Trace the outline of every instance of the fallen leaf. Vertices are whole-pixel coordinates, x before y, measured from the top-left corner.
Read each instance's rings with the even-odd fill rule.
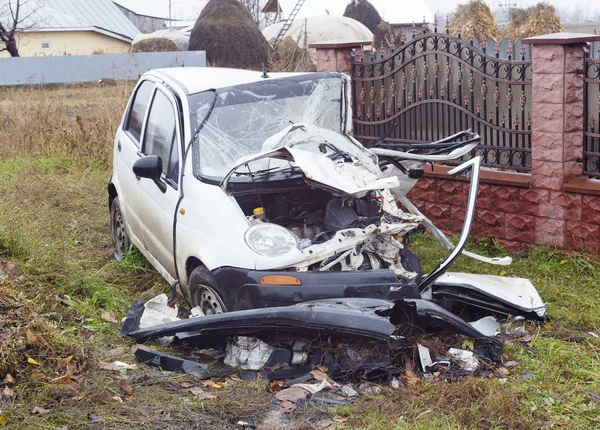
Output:
[[[234,374],[227,376],[227,380],[228,379],[234,382],[244,382],[238,375]]]
[[[284,382],[280,380],[273,380],[273,381],[269,383],[267,387],[269,392],[274,392],[279,390],[284,387]]]
[[[546,322],[544,325],[545,330],[546,329],[550,329],[552,328],[552,324],[550,322]]]
[[[74,384],[72,380],[71,379],[71,375],[67,373],[67,374],[61,376],[57,378],[50,380],[50,383],[57,384],[73,385]]]
[[[112,399],[117,402],[119,403],[123,403],[123,401],[121,397],[119,396],[113,396]]]
[[[14,397],[14,391],[10,388],[7,386],[5,386],[2,391],[2,396],[8,398],[10,398]]]
[[[15,380],[11,374],[6,374],[5,378],[1,381],[5,383],[14,384],[15,382]]]
[[[27,360],[28,364],[34,365],[38,365],[39,367],[40,363],[37,362],[37,361],[30,357],[28,357]]]
[[[64,370],[68,373],[72,375],[78,373],[77,365],[76,364],[74,359],[74,355],[72,355],[65,358],[59,358],[58,360],[58,364],[59,368]]]
[[[7,421],[9,417],[9,416],[8,412],[4,412],[3,414],[1,410],[0,412],[0,425],[4,425]]]
[[[295,404],[289,401],[285,400],[280,402],[281,406],[283,409],[283,414],[290,414],[294,412],[297,408]]]
[[[222,388],[226,388],[227,384],[224,382],[215,383],[214,381],[210,380],[201,380],[202,384],[206,387],[216,388],[218,389]]]
[[[41,334],[36,334],[35,337],[37,341],[45,347],[50,347],[49,343],[46,340]]]
[[[441,372],[437,371],[438,372],[434,372],[433,375],[436,380],[439,376],[440,376]]]
[[[129,396],[124,399],[129,402],[133,402],[134,400],[134,399],[133,395]]]
[[[506,376],[507,376],[511,374],[510,370],[504,367],[500,367],[499,369],[498,367],[498,372]]]
[[[191,388],[195,386],[195,384],[187,382],[184,382],[180,384],[181,387],[185,389],[187,389]]]
[[[515,361],[506,361],[508,362],[504,363],[504,367],[509,368],[517,366],[519,363]]]
[[[328,369],[326,366],[321,365],[317,365],[316,368],[322,372],[325,373],[329,370]]]
[[[340,423],[344,423],[349,420],[349,416],[339,416],[337,415],[333,417],[333,419],[334,421]]]
[[[116,316],[113,312],[109,311],[103,311],[101,314],[101,318],[107,322],[116,324],[119,322]]]
[[[527,343],[532,341],[533,340],[533,336],[529,334],[528,334],[518,339],[520,342],[524,342]]]
[[[119,379],[118,383],[120,388],[124,392],[128,395],[132,395],[134,391],[133,392],[133,388],[129,385],[125,379]]]
[[[124,354],[125,352],[125,348],[123,347],[118,347],[108,351],[108,355],[112,357],[118,356]]]
[[[403,375],[399,378],[408,384],[414,386],[420,383],[420,379],[417,375],[414,370],[414,362],[410,359],[405,357],[404,363],[405,371]]]
[[[46,414],[50,412],[50,410],[46,409],[42,408],[44,407],[39,407],[37,406],[33,408],[31,412],[33,414],[37,414],[41,415]]]
[[[329,376],[325,373],[319,370],[315,370],[317,369],[313,370],[310,373],[314,378],[315,379],[319,381],[328,380],[330,380]]]
[[[275,396],[277,400],[282,401],[286,401],[295,402],[308,398],[309,392],[301,388],[288,388],[278,392]]]
[[[213,399],[217,398],[213,394],[205,392],[205,391],[198,387],[193,387],[188,390],[191,394],[197,397],[207,399]]]

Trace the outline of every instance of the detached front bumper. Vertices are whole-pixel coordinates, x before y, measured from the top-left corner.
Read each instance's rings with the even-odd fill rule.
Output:
[[[211,272],[223,297],[227,310],[231,311],[270,307],[286,306],[302,302],[334,298],[370,298],[396,300],[407,298],[421,298],[416,283],[400,280],[392,270],[376,270],[337,272],[260,271],[228,267],[223,267]],[[293,276],[300,281],[302,285],[271,285],[261,284],[261,279],[266,276]]]

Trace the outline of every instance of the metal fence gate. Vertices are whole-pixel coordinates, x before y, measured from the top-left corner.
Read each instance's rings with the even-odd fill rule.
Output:
[[[417,34],[414,26],[409,36],[401,34],[401,46],[392,48],[388,54],[382,50],[357,52],[353,60],[351,73],[353,82],[354,136],[368,147],[393,127],[385,141],[386,145],[410,142],[431,142],[470,127],[482,136],[482,143],[471,155],[483,156],[483,165],[524,172],[531,170],[531,114],[532,62],[526,59],[525,47],[521,44],[519,60],[514,60],[513,43],[508,41],[507,59],[500,58],[500,42],[496,43],[494,55],[488,54],[488,43],[481,43],[450,35],[447,27],[445,33],[439,33],[436,25],[431,33],[424,27],[421,34]]]
[[[600,118],[600,43],[597,48],[594,43],[590,48],[585,61],[585,92],[584,135],[584,158],[583,162],[584,166],[584,175],[592,177],[600,178],[600,130],[598,130]]]

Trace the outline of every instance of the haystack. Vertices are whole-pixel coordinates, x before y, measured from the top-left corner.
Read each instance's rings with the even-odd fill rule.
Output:
[[[378,50],[382,45],[385,49],[391,47],[394,43],[394,35],[390,25],[386,21],[381,21],[377,27],[374,36],[374,47]]]
[[[273,72],[312,72],[316,71],[316,66],[311,59],[308,49],[304,49],[299,46],[298,42],[288,36],[281,41],[274,52],[272,54],[269,70]]]
[[[344,16],[357,20],[366,26],[371,32],[375,33],[379,24],[382,22],[381,16],[374,6],[367,0],[354,0],[345,8]]]
[[[195,24],[190,37],[189,50],[206,50],[208,64],[217,67],[229,67],[256,70],[261,70],[263,65],[267,66],[269,54],[269,45],[248,10],[237,0],[210,0],[203,10]]]
[[[132,52],[169,52],[180,51],[175,43],[171,40],[166,39],[162,38],[153,38],[149,39],[146,39],[132,45]]]
[[[554,7],[547,3],[538,3],[537,5],[524,9],[516,8],[511,10],[511,21],[504,31],[504,37],[514,40],[526,37],[531,37],[540,35],[560,32],[564,31],[559,18]]]
[[[457,34],[459,30],[463,38],[468,38],[473,37],[477,40],[482,41],[486,41],[491,38],[498,38],[499,34],[499,30],[493,14],[488,5],[478,0],[472,0],[467,3],[459,5],[450,23],[450,27],[453,34]]]

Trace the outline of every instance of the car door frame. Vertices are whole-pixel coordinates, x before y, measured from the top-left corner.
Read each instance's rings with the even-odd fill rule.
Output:
[[[158,80],[151,76],[147,76],[136,85],[130,98],[124,115],[120,125],[119,132],[116,138],[114,152],[114,169],[117,179],[116,184],[117,194],[120,198],[121,210],[123,214],[128,235],[130,239],[137,248],[144,253],[145,247],[141,233],[139,217],[134,208],[138,206],[138,197],[135,176],[132,169],[134,162],[141,158],[141,150],[144,132],[149,114],[149,104],[146,105],[144,116],[142,122],[139,141],[126,127],[128,128],[134,106],[139,90],[143,84],[147,82],[152,84],[149,102],[153,99],[154,94]],[[129,148],[122,149],[126,145],[132,145],[135,152],[135,157],[123,157],[121,153]],[[124,164],[123,169],[117,164],[121,162]],[[127,172],[125,178],[122,172]]]
[[[183,104],[178,95],[167,83],[160,79],[153,79],[155,85],[142,130],[139,157],[141,158],[148,155],[144,151],[148,123],[155,101],[156,94],[160,92],[168,99],[175,113],[175,135],[179,164],[176,184],[168,178],[169,169],[161,174],[161,180],[167,185],[164,192],[154,183],[147,179],[141,179],[137,181],[138,191],[138,206],[142,239],[146,249],[146,256],[157,270],[171,283],[175,282],[177,272],[175,268],[173,233],[173,225],[176,220],[176,212],[180,197],[184,158],[185,125],[182,116]],[[167,164],[170,168],[171,146],[168,151],[169,157]],[[161,210],[164,212],[153,212],[150,208]]]

